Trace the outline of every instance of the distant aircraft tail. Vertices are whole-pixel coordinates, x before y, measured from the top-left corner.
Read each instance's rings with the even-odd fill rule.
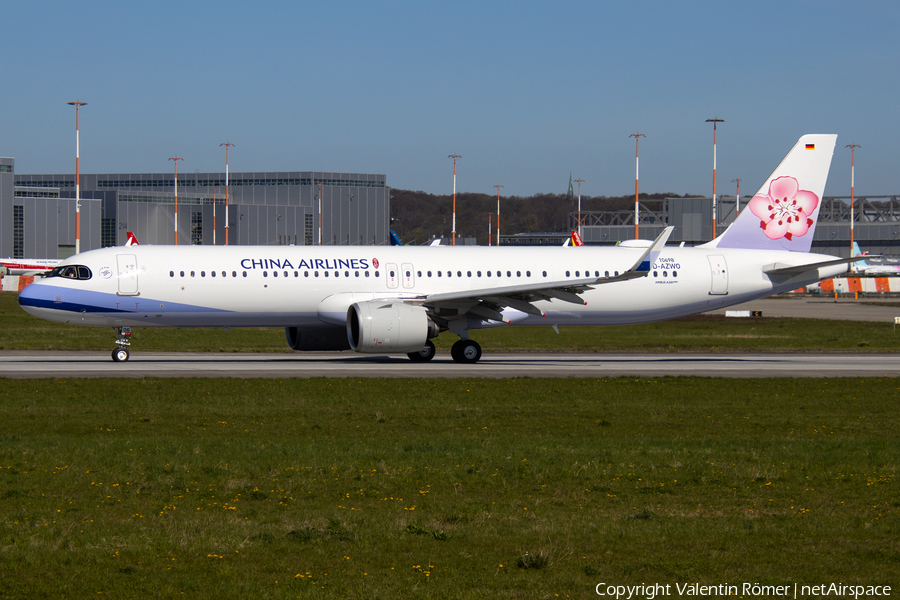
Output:
[[[127,240],[125,244],[125,246],[139,245],[139,243],[134,233],[128,230],[127,235]]]
[[[584,246],[582,238],[578,232],[579,231],[572,231],[571,234],[572,246]]]
[[[863,256],[867,254],[862,252],[857,242],[855,240],[852,244],[852,257]],[[861,260],[856,262],[851,265],[851,270],[856,271],[869,266],[866,260]]]
[[[731,225],[722,235],[705,245],[706,247],[784,250],[809,253],[814,233],[837,136],[832,134],[809,134],[801,137],[797,143]]]

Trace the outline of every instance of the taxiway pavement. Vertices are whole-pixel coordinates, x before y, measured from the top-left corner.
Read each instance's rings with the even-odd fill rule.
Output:
[[[756,378],[761,377],[900,377],[900,354],[819,353],[488,353],[475,366],[454,363],[448,354],[439,354],[430,363],[413,363],[404,357],[366,356],[350,353],[231,353],[133,352],[130,361],[115,364],[106,352],[2,351],[0,355],[0,377],[16,378],[177,377],[260,377],[264,378],[355,377],[472,378],[532,377],[691,376]]]

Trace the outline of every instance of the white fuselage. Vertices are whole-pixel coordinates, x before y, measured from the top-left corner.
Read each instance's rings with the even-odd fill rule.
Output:
[[[150,327],[295,327],[344,324],[349,303],[374,299],[399,299],[414,303],[436,294],[508,288],[545,283],[559,286],[570,280],[609,276],[628,270],[644,251],[640,248],[592,247],[397,247],[363,246],[131,246],[95,250],[65,259],[62,264],[88,266],[90,279],[47,278],[38,280],[20,293],[20,303],[25,311],[45,319],[75,324]],[[647,277],[601,284],[579,294],[586,302],[585,306],[559,300],[540,300],[533,304],[547,315],[543,318],[507,308],[502,315],[514,325],[613,325],[657,321],[699,313],[794,289],[847,271],[845,264],[816,269],[812,274],[774,282],[762,270],[769,265],[792,266],[823,262],[835,257],[803,253],[762,250],[666,247],[657,257]],[[495,321],[483,320],[473,328],[500,325]]]

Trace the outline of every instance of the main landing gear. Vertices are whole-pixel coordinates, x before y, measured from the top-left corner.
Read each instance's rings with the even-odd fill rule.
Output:
[[[128,348],[130,345],[129,339],[131,335],[131,327],[118,327],[117,330],[119,337],[116,341],[117,348],[112,351],[112,360],[116,362],[123,362],[128,360],[130,356]]]
[[[426,340],[425,346],[421,351],[409,353],[407,355],[412,362],[426,362],[432,360],[436,353],[435,346],[431,340]]]
[[[482,350],[479,344],[473,340],[469,339],[462,339],[454,343],[451,349],[451,355],[454,361],[463,364],[474,364],[478,362],[482,355]]]
[[[482,350],[479,344],[473,340],[461,340],[455,342],[451,348],[451,356],[455,362],[463,364],[474,364],[478,362],[482,355]],[[433,359],[436,352],[434,344],[431,340],[427,340],[424,348],[417,352],[408,353],[407,355],[412,362],[426,362]]]

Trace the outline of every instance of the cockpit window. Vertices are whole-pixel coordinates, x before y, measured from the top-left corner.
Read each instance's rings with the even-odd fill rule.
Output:
[[[91,279],[92,275],[91,271],[87,266],[79,265],[67,265],[63,266],[58,266],[51,270],[45,277],[60,277],[68,279],[87,280]]]

